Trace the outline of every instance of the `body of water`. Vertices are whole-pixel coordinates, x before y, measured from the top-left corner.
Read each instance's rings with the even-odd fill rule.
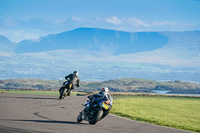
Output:
[[[183,95],[196,95],[200,96],[200,94],[183,94],[173,93],[169,93],[172,91],[168,90],[152,90],[153,93],[162,94],[170,94]]]

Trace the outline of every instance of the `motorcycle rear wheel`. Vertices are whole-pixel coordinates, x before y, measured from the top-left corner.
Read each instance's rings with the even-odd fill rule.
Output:
[[[103,114],[103,110],[99,109],[101,110],[98,110],[94,116],[94,118],[93,116],[90,120],[89,118],[89,124],[93,125],[97,123],[101,118]]]

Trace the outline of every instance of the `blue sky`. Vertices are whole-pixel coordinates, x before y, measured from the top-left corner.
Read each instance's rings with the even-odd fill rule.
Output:
[[[37,39],[41,37],[49,34],[53,34],[75,29],[81,27],[92,27],[109,29],[132,32],[143,31],[187,31],[200,30],[200,0],[0,0],[0,34],[6,37],[12,41],[17,42],[21,41],[25,39]]]

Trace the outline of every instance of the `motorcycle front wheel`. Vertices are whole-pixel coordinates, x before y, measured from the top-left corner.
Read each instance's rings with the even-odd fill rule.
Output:
[[[80,113],[77,118],[77,122],[79,122],[83,121],[82,117],[82,113]]]
[[[63,86],[60,90],[60,94],[59,99],[64,99],[65,95],[65,88]]]
[[[101,109],[97,111],[93,117],[89,119],[89,124],[96,124],[101,118],[103,114],[103,109],[102,111]]]

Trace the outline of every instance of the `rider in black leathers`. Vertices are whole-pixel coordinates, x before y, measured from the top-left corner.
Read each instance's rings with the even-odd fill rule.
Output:
[[[68,80],[63,83],[64,87],[63,85],[59,90],[60,94],[61,92],[61,90],[65,88],[66,88],[68,87],[64,84],[67,82],[69,82],[69,84],[72,84],[71,89],[72,92],[74,88],[74,86],[75,86],[79,87],[80,85],[80,80],[78,76],[78,72],[76,71],[74,71],[74,72],[64,77],[66,78],[64,79]]]
[[[76,71],[74,71],[74,72],[66,76],[65,75],[65,79],[69,81],[72,85],[71,89],[73,92],[74,86],[80,87],[78,86],[80,86],[80,80],[78,76],[78,72]]]

